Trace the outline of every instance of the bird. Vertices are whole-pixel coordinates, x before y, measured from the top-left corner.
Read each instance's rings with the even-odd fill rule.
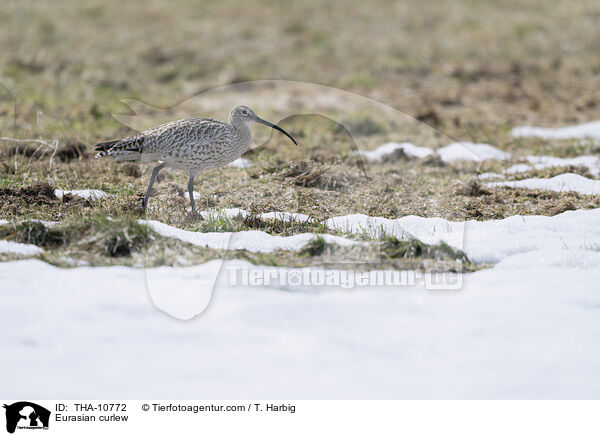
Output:
[[[188,189],[192,214],[196,211],[193,190],[195,177],[202,171],[223,166],[236,160],[249,149],[252,137],[251,124],[258,123],[270,127],[284,134],[297,146],[297,141],[282,128],[257,116],[252,109],[244,105],[237,105],[230,111],[227,122],[209,118],[188,118],[166,123],[127,138],[95,144],[96,158],[111,157],[118,161],[158,162],[157,166],[153,168],[148,186],[142,202],[142,211],[146,210],[151,190],[158,173],[164,167],[184,170],[188,172]]]

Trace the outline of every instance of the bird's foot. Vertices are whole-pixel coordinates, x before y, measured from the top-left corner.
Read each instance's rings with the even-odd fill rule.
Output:
[[[202,221],[204,220],[204,218],[199,211],[191,210],[188,214],[186,218],[186,220],[191,222]]]
[[[145,214],[146,210],[146,205],[142,198],[139,199],[134,203],[129,205],[127,208],[130,211],[141,216]]]

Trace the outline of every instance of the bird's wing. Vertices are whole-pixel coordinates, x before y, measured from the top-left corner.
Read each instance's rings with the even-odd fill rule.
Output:
[[[170,122],[163,124],[151,129],[146,130],[136,135],[116,141],[111,141],[97,144],[95,149],[100,152],[96,157],[101,157],[119,152],[140,153],[159,153],[171,152],[183,144],[192,143],[196,146],[200,147],[209,145],[212,139],[221,132],[225,132],[231,126],[221,121],[208,118],[189,118]]]

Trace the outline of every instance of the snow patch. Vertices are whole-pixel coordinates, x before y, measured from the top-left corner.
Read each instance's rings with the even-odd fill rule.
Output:
[[[257,216],[263,219],[274,219],[286,222],[291,221],[301,222],[316,221],[316,220],[308,215],[300,213],[280,212],[268,212],[266,213],[262,213]]]
[[[600,195],[600,181],[592,180],[577,174],[569,173],[564,173],[548,179],[540,178],[532,178],[515,181],[502,181],[485,183],[489,187],[496,187],[503,186],[515,188],[536,189],[549,190],[559,192],[571,191],[586,195]]]
[[[306,214],[291,212],[276,211],[272,212],[268,212],[257,214],[256,217],[264,219],[275,219],[283,221],[289,221],[293,220],[299,222],[315,221],[313,218]],[[220,210],[202,211],[200,212],[201,216],[206,219],[215,219],[220,216],[224,216],[228,219],[240,218],[244,218],[250,215],[248,211],[238,208],[225,208]],[[194,190],[194,198],[197,199],[201,195]],[[186,192],[185,196],[188,200],[189,196]]]
[[[249,215],[248,211],[238,208],[226,208],[213,211],[202,211],[201,214],[205,219],[210,218],[214,219],[220,216],[224,216],[229,219],[238,218],[244,218]]]
[[[586,155],[573,158],[561,158],[550,156],[528,156],[526,159],[537,169],[541,169],[553,167],[580,166],[586,167],[594,177],[600,175],[600,158],[593,156],[584,156]]]
[[[229,166],[239,168],[249,168],[251,165],[250,161],[244,158],[238,158],[238,159],[230,163],[229,162]]]
[[[513,216],[501,220],[479,221],[472,220],[463,222],[450,221],[440,218],[426,218],[415,216],[408,216],[397,219],[390,219],[357,214],[334,217],[325,221],[324,225],[331,229],[376,238],[386,235],[395,237],[401,240],[416,238],[427,244],[434,245],[443,242],[454,248],[464,251],[471,261],[478,263],[486,263],[495,264],[513,255],[537,250],[568,249],[592,250],[600,245],[600,209],[569,211],[551,217],[543,216]],[[284,237],[270,235],[260,231],[252,231],[233,233],[203,233],[186,231],[155,221],[148,221],[149,226],[165,237],[172,237],[200,246],[206,246],[217,249],[245,249],[251,251],[270,252],[277,249],[299,250],[315,237],[308,233]],[[360,242],[332,235],[320,235],[329,243],[336,243],[343,246],[359,244]],[[231,216],[244,215],[246,211],[239,209],[227,209],[220,212]],[[213,212],[201,212],[206,216]],[[275,215],[282,212],[269,213]]]
[[[90,189],[76,190],[69,190],[55,189],[54,193],[57,198],[61,199],[66,194],[68,194],[89,200],[99,200],[104,199],[110,197],[109,194],[101,190]]]
[[[461,142],[456,142],[436,150],[444,162],[450,162],[459,160],[480,162],[486,160],[502,160],[510,158],[509,154],[504,152],[499,149],[488,144],[481,143]]]
[[[493,172],[488,172],[477,175],[479,176],[476,177],[481,180],[500,179],[504,178],[505,177],[501,174]]]
[[[516,164],[503,171],[504,174],[517,174],[526,172],[531,170],[531,166],[526,164]]]
[[[454,247],[461,248],[465,223],[451,222],[441,218],[426,218],[415,216],[408,216],[397,219],[389,219],[381,217],[372,217],[362,214],[352,214],[344,216],[333,217],[325,221],[324,225],[331,229],[354,234],[366,234],[371,237],[379,238],[384,235],[393,236],[400,240],[406,240],[415,238],[427,244],[436,244],[443,241]]]
[[[597,250],[600,245],[600,209],[566,211],[553,217],[541,216],[513,216],[501,220],[456,222],[438,218],[426,218],[415,216],[407,216],[397,219],[390,219],[359,214],[334,217],[325,221],[324,225],[331,229],[376,238],[387,235],[403,240],[415,238],[427,244],[433,245],[443,242],[454,248],[464,251],[472,262],[496,264],[513,255],[540,250],[572,249]],[[297,251],[316,238],[314,234],[304,233],[291,236],[278,236],[255,230],[239,232],[216,232],[206,233],[187,231],[156,221],[140,220],[162,236],[173,238],[195,245],[224,250],[246,250],[256,252],[272,252],[279,249]],[[348,246],[366,243],[338,236],[321,234],[326,243]],[[271,219],[285,218],[310,219],[307,215],[278,212],[262,214]],[[244,210],[233,208],[219,211],[229,216],[237,216],[247,214]],[[206,217],[216,212],[201,212]]]
[[[269,253],[278,250],[299,250],[315,239],[315,234],[306,233],[289,236],[278,236],[255,230],[238,232],[210,232],[206,233],[187,231],[156,221],[150,221],[140,220],[139,222],[147,224],[153,230],[162,236],[170,238],[174,238],[193,245],[225,250],[247,250],[253,252]],[[337,236],[324,234],[319,236],[323,238],[326,243],[347,246],[360,244],[360,242]]]
[[[318,399],[445,399],[591,399],[600,396],[598,335],[600,331],[600,268],[581,271],[563,267],[494,268],[465,275],[461,292],[428,292],[420,286],[360,288],[349,291],[333,287],[317,294],[318,286],[297,286],[284,293],[278,287],[233,285],[229,279],[228,266],[263,271],[269,269],[238,261],[225,264],[217,281],[215,298],[201,317],[189,322],[178,322],[160,313],[148,300],[145,270],[120,266],[104,267],[58,268],[37,260],[0,263],[2,302],[0,309],[0,341],[4,350],[0,372],[12,375],[3,379],[3,394],[8,398],[155,398],[210,399],[275,398]],[[210,263],[189,268],[163,268],[152,281],[163,277],[169,290],[196,287],[198,295],[213,284],[207,270],[218,267]],[[114,366],[118,355],[119,378],[106,370]],[[53,374],[41,383],[30,374]]]
[[[553,248],[555,249],[533,250],[528,252],[515,254],[506,258],[497,264],[494,268],[528,268],[542,266],[564,267],[571,269],[593,269],[600,270],[600,251],[576,249]]]
[[[43,249],[34,245],[21,243],[5,240],[0,240],[0,253],[6,253],[17,254],[27,256],[34,256],[43,253],[44,251]]]
[[[434,153],[433,150],[426,147],[422,147],[406,142],[403,143],[389,142],[372,151],[358,151],[357,153],[363,156],[370,161],[379,161],[384,157],[393,154],[396,150],[401,150],[408,156],[419,158],[424,158]]]
[[[562,158],[551,156],[527,156],[525,159],[530,163],[528,164],[522,163],[516,164],[504,170],[502,174],[520,174],[534,169],[543,169],[555,167],[580,166],[587,168],[594,177],[600,176],[600,158],[593,156],[584,156],[586,155],[573,158]],[[495,173],[484,173],[487,174],[497,174]],[[478,177],[483,179],[481,176]]]
[[[201,198],[201,194],[197,191],[193,191],[193,194],[194,200],[198,200]],[[183,195],[186,200],[189,200],[189,192],[185,192]]]
[[[428,244],[436,244],[443,241],[452,247],[460,249],[466,253],[470,260],[476,263],[497,263],[512,255],[537,250],[573,248],[590,250],[590,247],[600,247],[600,209],[569,211],[551,217],[543,216],[525,216],[517,215],[500,220],[455,222],[439,218],[427,218],[408,216],[393,220],[379,217],[369,217],[361,214],[335,217],[324,222],[330,228],[359,234],[366,233],[374,237],[384,234],[394,236],[399,239],[414,237]]]
[[[546,139],[582,139],[586,138],[595,139],[600,139],[600,121],[586,123],[572,126],[556,128],[550,128],[526,126],[519,126],[512,129],[510,134],[514,137],[536,137]]]
[[[435,151],[429,148],[417,146],[411,143],[404,142],[404,143],[389,142],[372,151],[360,151],[356,152],[371,161],[379,161],[384,157],[393,153],[397,150],[403,150],[405,154],[412,157],[423,158],[438,153],[444,162],[449,162],[457,160],[478,161],[497,159],[502,160],[509,158],[510,155],[488,144],[465,142],[456,142]]]

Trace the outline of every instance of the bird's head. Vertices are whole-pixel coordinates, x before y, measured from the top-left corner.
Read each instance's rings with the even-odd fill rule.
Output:
[[[234,106],[229,115],[229,121],[232,123],[241,121],[247,124],[256,123],[262,124],[270,127],[283,133],[289,138],[297,145],[296,141],[290,134],[280,127],[257,116],[253,110],[247,106],[244,105]]]

